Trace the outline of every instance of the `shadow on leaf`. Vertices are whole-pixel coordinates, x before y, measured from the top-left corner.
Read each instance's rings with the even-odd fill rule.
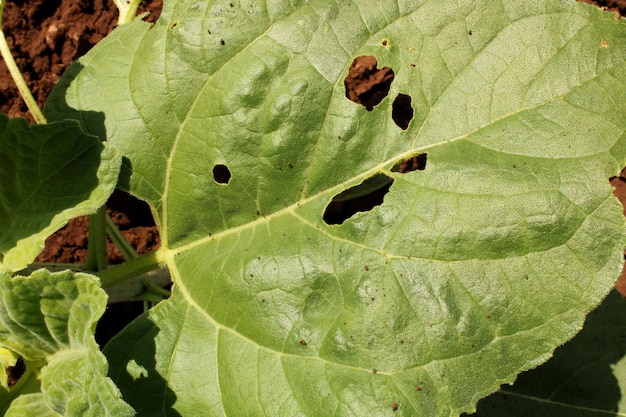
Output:
[[[624,406],[620,404],[622,399],[621,392],[626,381],[626,301],[614,290],[596,310],[590,313],[581,332],[572,340],[555,351],[553,358],[543,365],[533,370],[520,374],[513,386],[503,386],[500,391],[478,402],[477,412],[472,417],[506,416],[511,417],[525,416],[542,417],[566,416],[572,417],[613,416],[623,415]]]

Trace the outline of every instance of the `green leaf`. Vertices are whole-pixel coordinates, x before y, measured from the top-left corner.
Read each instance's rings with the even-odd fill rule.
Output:
[[[626,346],[624,339],[626,332],[626,302],[617,292],[613,292],[604,301],[599,308],[589,315],[582,331],[572,340],[558,349],[552,359],[537,369],[521,374],[512,387],[504,386],[498,393],[480,401],[475,417],[502,416],[516,417],[521,416],[549,417],[556,416],[586,417],[599,416],[626,416],[626,405],[622,396],[626,382]]]
[[[121,164],[121,156],[95,137],[86,134],[75,121],[68,120],[41,125],[29,126],[25,119],[9,119],[4,115],[0,115],[0,146],[2,150],[0,157],[0,255],[1,267],[9,271],[17,271],[28,265],[43,249],[45,239],[55,231],[65,225],[69,219],[81,215],[94,213],[98,207],[103,206],[115,187]]]
[[[132,408],[122,401],[120,392],[106,375],[108,366],[93,337],[96,323],[106,308],[106,295],[99,285],[97,278],[86,274],[76,274],[69,272],[51,273],[45,270],[39,270],[27,277],[12,277],[0,272],[0,346],[20,355],[26,364],[26,372],[8,393],[2,393],[0,401],[8,416],[134,416]],[[38,390],[33,385],[40,385]]]
[[[113,376],[128,401],[141,412],[240,416],[399,415],[450,416],[473,410],[477,400],[542,362],[581,328],[585,317],[609,292],[623,263],[624,219],[607,180],[626,163],[626,35],[626,24],[597,9],[570,1],[361,1],[357,3],[317,0],[265,3],[250,1],[167,2],[155,27],[137,21],[117,29],[74,67],[47,104],[48,118],[77,117],[89,131],[106,139],[126,157],[122,185],[154,206],[160,225],[163,248],[175,285],[173,296],[127,329],[107,349]],[[379,67],[395,71],[387,97],[370,109],[347,98],[344,81],[354,60],[360,56],[375,56]],[[334,225],[325,223],[323,215],[331,200],[380,173],[394,180],[381,205]],[[413,115],[407,127],[394,121],[394,102],[400,94],[410,96]],[[402,174],[393,167],[426,153],[426,168]],[[148,397],[158,391],[159,403]]]

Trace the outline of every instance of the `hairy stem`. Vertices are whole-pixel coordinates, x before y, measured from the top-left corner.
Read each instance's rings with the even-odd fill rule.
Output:
[[[103,288],[112,287],[120,283],[138,276],[145,273],[165,266],[167,261],[166,256],[166,252],[157,251],[146,254],[134,259],[129,260],[122,264],[98,272],[97,274],[101,281]]]
[[[141,1],[142,0],[129,0],[131,1],[123,0],[114,0],[119,12],[118,25],[123,25],[121,24],[127,23],[133,20],[136,15],[138,7]]]
[[[84,266],[85,270],[101,271],[106,269],[107,264],[106,241],[105,221],[106,211],[105,207],[101,206],[94,215],[89,215],[88,242],[88,247],[87,258]]]
[[[129,242],[128,242],[119,229],[107,214],[106,219],[106,231],[108,235],[127,261],[133,259],[137,258],[140,256]]]

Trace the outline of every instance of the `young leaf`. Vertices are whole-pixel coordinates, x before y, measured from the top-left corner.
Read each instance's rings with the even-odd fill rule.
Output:
[[[166,2],[160,19],[153,28],[139,21],[124,25],[86,55],[61,84],[46,108],[49,119],[72,116],[84,121],[86,129],[107,138],[126,158],[123,185],[155,206],[164,249],[175,284],[174,295],[113,340],[106,350],[124,397],[141,412],[155,411],[195,415],[200,408],[208,415],[405,415],[449,416],[472,410],[477,400],[540,363],[581,328],[584,318],[611,289],[622,263],[624,220],[607,180],[626,162],[626,108],[618,104],[626,99],[626,25],[609,14],[571,0],[506,1],[338,2],[323,0],[267,3],[244,1]],[[394,180],[380,205],[353,215],[340,224],[327,224],[323,215],[331,200],[380,173]],[[395,167],[421,154],[426,166],[401,174]],[[147,400],[152,386],[159,386],[160,403]],[[356,81],[370,80],[370,90]]]
[[[72,218],[80,215],[94,213],[98,207],[102,206],[115,188],[121,164],[121,157],[115,151],[92,136],[85,133],[75,121],[68,120],[41,125],[29,126],[26,120],[19,118],[10,120],[4,115],[0,115],[0,197],[0,268],[10,271],[16,271],[23,268],[35,258],[43,248],[45,239]]]
[[[95,324],[103,313],[106,305],[106,296],[95,277],[85,274],[76,274],[69,272],[51,273],[45,270],[39,270],[27,277],[10,277],[5,273],[0,273],[0,347],[6,348],[22,357],[26,365],[26,372],[8,393],[1,393],[0,401],[8,416],[133,416],[135,411],[120,399],[120,392],[106,375],[108,366],[104,355],[100,352],[93,336]],[[33,385],[40,380],[39,392],[32,393]],[[24,388],[26,394],[9,403]]]

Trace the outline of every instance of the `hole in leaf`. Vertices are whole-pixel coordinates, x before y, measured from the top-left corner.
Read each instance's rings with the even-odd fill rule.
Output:
[[[9,387],[13,387],[19,380],[22,377],[26,370],[26,366],[24,361],[22,357],[18,357],[16,364],[13,366],[8,366],[6,369],[7,378],[7,382]]]
[[[346,91],[346,97],[352,101],[365,106],[368,111],[372,111],[374,106],[378,105],[388,94],[392,82],[394,78],[394,71],[388,67],[377,69],[378,61],[374,56],[358,56],[352,63],[349,69],[348,76],[344,79],[344,84]]]
[[[421,171],[426,168],[427,158],[427,153],[423,153],[403,161],[395,165],[392,169],[393,172],[406,173],[411,172],[417,170]]]
[[[414,111],[411,105],[412,99],[409,95],[399,93],[395,99],[392,105],[392,118],[395,123],[399,127],[403,130],[407,129],[414,115]]]
[[[227,166],[220,164],[219,164],[213,167],[213,176],[215,181],[219,184],[228,184],[232,176],[230,171]]]
[[[324,222],[329,225],[335,225],[343,223],[358,212],[366,212],[371,210],[382,203],[394,180],[385,174],[377,174],[372,177],[367,179],[360,184],[342,192],[334,197],[326,207],[323,216]]]

